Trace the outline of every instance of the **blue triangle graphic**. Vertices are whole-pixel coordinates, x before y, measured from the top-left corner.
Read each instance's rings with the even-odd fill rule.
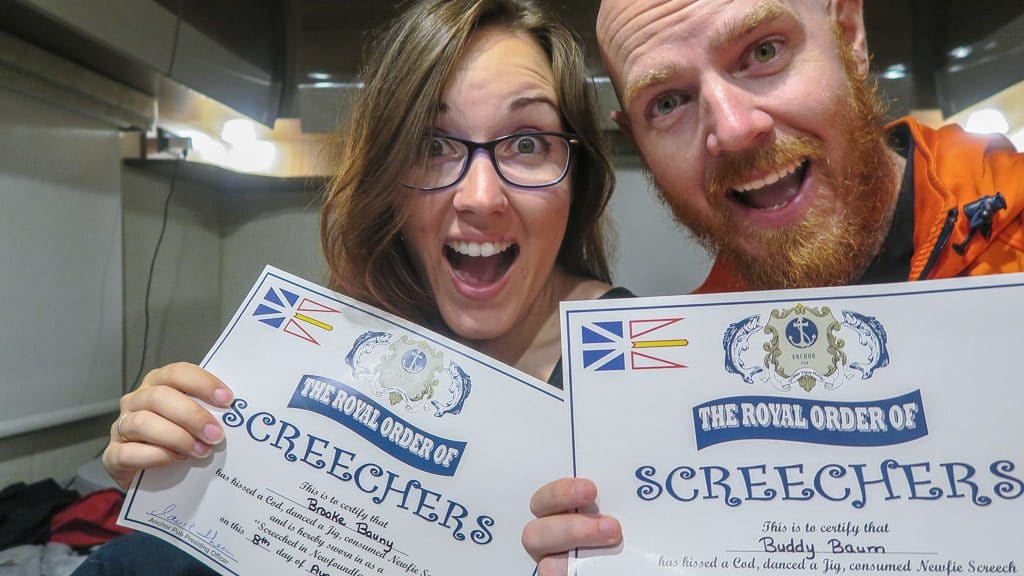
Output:
[[[616,356],[604,364],[595,369],[598,371],[620,371],[625,370],[624,353]]]
[[[255,316],[270,314],[279,314],[282,312],[279,310],[271,307],[261,303],[253,314]]]
[[[583,350],[583,366],[586,368],[603,359],[616,350],[612,349],[598,349],[596,350]]]
[[[586,344],[603,343],[612,343],[612,340],[602,335],[597,333],[585,326],[582,326],[582,343]]]
[[[623,337],[623,322],[619,321],[606,321],[602,322],[594,322],[595,325],[621,337],[619,338]]]
[[[279,298],[272,288],[267,290],[268,291],[264,298],[265,301],[268,301],[283,307],[284,305]]]
[[[281,293],[285,296],[291,306],[295,305],[298,299],[298,295],[287,291],[283,289],[280,289]]]
[[[282,316],[277,318],[268,318],[260,319],[258,320],[275,328],[279,328],[285,319],[286,318]]]

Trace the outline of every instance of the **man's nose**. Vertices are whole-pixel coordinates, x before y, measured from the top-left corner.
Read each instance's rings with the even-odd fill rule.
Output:
[[[469,163],[465,177],[458,183],[453,202],[456,210],[484,214],[499,212],[503,211],[508,205],[508,201],[504,184],[488,154],[485,150],[478,150],[467,159]]]
[[[770,114],[759,108],[757,95],[725,79],[718,78],[703,84],[701,93],[702,112],[708,122],[706,146],[712,156],[745,150],[756,144],[773,129],[773,119]]]

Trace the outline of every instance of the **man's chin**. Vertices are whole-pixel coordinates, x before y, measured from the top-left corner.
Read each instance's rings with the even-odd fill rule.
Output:
[[[743,255],[728,251],[720,251],[719,256],[725,263],[727,267],[740,277],[750,289],[785,289],[845,285],[854,280],[861,271],[847,257],[837,258],[831,254],[819,252],[812,258],[793,258],[782,255],[759,256]]]
[[[866,269],[879,246],[882,237],[876,228],[858,220],[833,221],[829,218],[822,218],[813,212],[805,221],[784,229],[764,230],[746,235],[740,243],[738,238],[726,236],[717,249],[718,257],[752,289],[784,289],[844,285],[856,280]]]

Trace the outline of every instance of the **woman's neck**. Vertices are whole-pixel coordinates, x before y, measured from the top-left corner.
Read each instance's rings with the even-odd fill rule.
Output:
[[[489,340],[467,343],[475,349],[541,380],[547,380],[561,355],[559,316],[559,302],[566,300],[595,299],[604,294],[610,287],[602,282],[569,274],[556,266],[549,281],[541,291],[528,311],[512,330],[501,336]]]

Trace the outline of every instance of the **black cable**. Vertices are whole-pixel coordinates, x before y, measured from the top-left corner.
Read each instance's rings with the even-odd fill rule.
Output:
[[[180,25],[181,27],[184,0],[179,0],[177,12],[176,17],[177,15],[172,46],[172,51],[167,72],[166,73],[169,77],[174,75],[174,67],[176,63],[176,59],[178,44],[180,37]]]
[[[181,158],[175,160],[173,166],[169,189],[163,204],[162,223],[151,261],[149,269],[144,300],[144,320],[143,341],[138,370],[129,388],[123,392],[127,393],[138,387],[144,368],[148,346],[148,338],[150,319],[149,302],[156,261],[163,241],[168,221],[169,205],[175,189],[179,165],[185,159],[185,152]]]

